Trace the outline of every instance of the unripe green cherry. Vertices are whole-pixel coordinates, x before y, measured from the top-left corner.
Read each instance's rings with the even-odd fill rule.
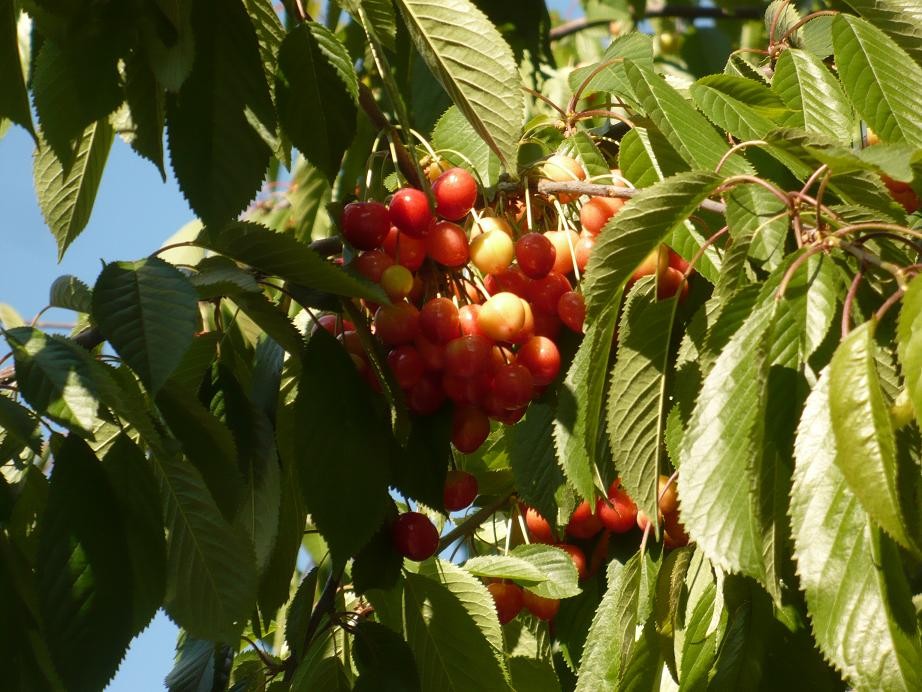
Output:
[[[405,298],[412,290],[414,281],[412,273],[405,267],[397,263],[386,268],[382,273],[380,283],[383,289],[392,300],[396,301]]]

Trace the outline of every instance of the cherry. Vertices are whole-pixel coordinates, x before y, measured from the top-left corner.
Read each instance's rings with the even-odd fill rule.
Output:
[[[534,315],[530,304],[527,300],[522,300],[522,304],[525,316],[522,327],[515,335],[510,338],[510,343],[515,344],[522,344],[534,335]]]
[[[426,245],[429,256],[438,263],[450,268],[458,268],[464,266],[469,258],[469,251],[467,238],[462,228],[456,224],[449,221],[440,221],[432,226],[426,239]]]
[[[364,360],[365,350],[358,334],[354,331],[344,331],[337,335],[337,340],[341,342],[348,353],[362,357]]]
[[[529,507],[526,511],[525,516],[525,522],[532,542],[536,543],[553,544],[556,540],[549,522],[539,513],[533,508]]]
[[[542,174],[547,179],[556,182],[571,182],[585,179],[586,174],[581,164],[570,156],[559,154],[554,154],[547,159],[542,167]],[[557,193],[558,200],[564,204],[569,203],[580,196],[576,193]]]
[[[669,483],[670,476],[660,475],[658,481],[658,503],[659,511],[664,514],[674,514],[678,512],[678,499],[677,486],[675,482]]]
[[[533,315],[534,319],[534,335],[546,337],[552,340],[556,339],[559,335],[562,324],[557,314],[539,310],[535,310]]]
[[[638,510],[636,518],[636,522],[638,527],[641,531],[646,531],[651,522],[649,517],[643,510]]]
[[[590,575],[596,574],[608,560],[608,554],[610,541],[612,534],[609,530],[604,530],[601,534],[598,540],[593,548],[589,558],[589,564],[588,571]]]
[[[386,345],[397,346],[413,342],[418,333],[419,325],[419,312],[416,307],[406,302],[397,302],[389,305],[379,307],[375,313],[373,322],[376,336]]]
[[[666,514],[663,519],[664,523],[664,544],[668,547],[672,548],[684,546],[689,542],[689,537],[684,527],[679,518],[678,513]]]
[[[575,247],[575,255],[577,267],[581,272],[585,271],[587,266],[596,241],[596,237],[584,232],[580,237],[578,242]]]
[[[408,405],[412,412],[422,415],[429,415],[435,413],[445,401],[446,395],[440,381],[432,373],[427,373],[409,390]]]
[[[509,622],[515,618],[523,608],[523,593],[521,587],[511,582],[494,582],[486,586],[493,598],[499,619],[500,624],[503,625]]]
[[[424,304],[420,312],[419,324],[422,334],[429,340],[437,344],[444,344],[461,336],[461,329],[458,309],[450,299],[442,297],[436,297]]]
[[[668,265],[668,252],[664,252],[657,248],[650,252],[633,272],[627,284],[628,289],[634,283],[642,277],[662,272]]]
[[[479,220],[475,222],[471,229],[471,236],[473,238],[480,234],[488,232],[492,230],[498,230],[504,233],[512,239],[514,235],[513,230],[507,219],[503,217],[485,216],[481,216]]]
[[[425,371],[424,362],[417,349],[411,345],[403,345],[397,347],[388,354],[387,361],[399,386],[403,389],[410,389],[420,381]]]
[[[392,527],[392,542],[398,553],[405,557],[415,561],[422,561],[432,556],[438,551],[439,533],[431,521],[423,514],[416,512],[407,512],[399,515]]]
[[[680,255],[670,248],[668,253],[668,265],[673,268],[684,274],[688,271],[690,264]]]
[[[560,371],[561,359],[558,348],[551,339],[541,336],[533,336],[518,349],[516,362],[527,368],[532,375],[534,384],[540,386],[547,385],[554,381]]]
[[[568,553],[577,570],[579,580],[584,580],[588,575],[588,566],[585,555],[581,549],[573,544],[561,543],[556,546]]]
[[[534,380],[531,373],[523,364],[514,363],[501,367],[494,376],[493,389],[497,402],[502,409],[509,410],[517,409],[526,406],[532,398]]]
[[[471,261],[478,270],[485,274],[500,272],[508,267],[511,263],[515,254],[515,247],[510,236],[501,230],[493,229],[474,237],[471,241],[469,250]]]
[[[446,159],[438,159],[430,162],[425,168],[425,172],[427,177],[432,184],[442,173],[451,168],[451,164]]]
[[[394,260],[382,250],[376,250],[366,251],[355,257],[351,264],[358,273],[375,283],[380,283],[381,278],[385,270],[394,264]]]
[[[427,370],[432,371],[441,371],[445,365],[445,349],[443,344],[440,344],[428,339],[425,335],[420,333],[417,336],[414,342],[416,347],[420,354]]]
[[[581,294],[574,291],[567,291],[560,296],[557,308],[557,313],[562,323],[575,332],[582,332],[586,311],[584,298]]]
[[[381,273],[380,284],[392,301],[401,300],[409,295],[413,288],[414,278],[413,274],[405,267],[399,264],[395,264],[388,267]]]
[[[919,197],[908,183],[895,180],[887,176],[881,176],[884,183],[890,192],[892,197],[896,201],[905,209],[906,213],[911,214],[918,210],[920,205]]]
[[[550,313],[557,313],[560,299],[563,294],[571,290],[570,282],[563,274],[553,271],[541,279],[533,281],[529,288],[528,299],[534,308]]]
[[[566,533],[571,536],[578,539],[586,539],[590,538],[599,532],[603,526],[600,518],[592,513],[592,508],[587,500],[583,500],[574,511],[566,527]]]
[[[478,192],[476,180],[463,168],[454,167],[441,174],[432,185],[432,189],[436,202],[436,210],[439,215],[446,219],[454,221],[461,219],[470,211],[476,201]]]
[[[355,331],[354,323],[336,314],[328,313],[318,317],[313,326],[311,332],[312,334],[321,328],[334,336],[343,331]]]
[[[481,335],[468,335],[454,339],[447,344],[445,350],[445,369],[453,376],[464,378],[470,377],[486,369],[489,364],[491,343],[489,339]]]
[[[481,305],[477,304],[462,305],[459,309],[459,319],[462,335],[467,336],[477,335],[480,336],[485,336],[479,326],[478,321],[478,316],[481,309]]]
[[[396,226],[392,226],[382,245],[382,249],[399,264],[414,272],[420,269],[426,257],[426,245],[424,239],[415,237],[399,231]]]
[[[575,231],[571,230],[565,230],[561,231],[549,231],[543,235],[554,245],[556,253],[555,262],[552,270],[561,274],[568,274],[573,272],[575,258],[574,253],[576,245],[579,241],[579,237]]]
[[[515,256],[519,266],[523,273],[530,278],[535,279],[543,278],[555,266],[556,256],[556,249],[550,240],[542,233],[531,232],[522,236],[515,244]]]
[[[625,533],[634,527],[637,515],[637,506],[626,492],[620,488],[620,481],[616,481],[609,487],[607,499],[598,498],[596,507],[598,516],[605,528],[614,533]]]
[[[457,469],[448,470],[445,483],[443,496],[445,509],[449,511],[459,511],[471,505],[478,494],[478,483],[476,477],[465,471]]]
[[[509,341],[514,338],[520,333],[525,323],[526,315],[522,299],[512,293],[501,292],[494,295],[483,304],[478,316],[477,323],[482,332],[490,338],[496,341]]]
[[[530,285],[534,282],[526,276],[518,266],[513,266],[495,274],[489,274],[484,279],[485,287],[490,294],[494,294],[502,292],[509,292],[526,299]]]
[[[356,201],[348,204],[344,207],[340,221],[341,230],[346,240],[354,247],[361,250],[371,250],[379,247],[390,229],[390,220],[387,207],[377,201],[361,202]]]
[[[395,193],[391,200],[389,208],[391,222],[403,233],[418,238],[425,236],[429,231],[432,220],[428,199],[423,191],[413,188],[402,188]]]
[[[659,276],[657,284],[657,299],[662,300],[671,298],[678,292],[680,302],[686,298],[689,290],[688,282],[684,280],[684,275],[676,269],[667,266]]]
[[[489,435],[490,431],[490,424],[488,416],[479,408],[475,406],[459,406],[454,410],[452,425],[452,442],[459,451],[466,454],[472,453],[480,447]]]
[[[559,599],[545,598],[537,595],[526,589],[523,592],[523,605],[529,612],[537,618],[544,621],[551,621],[557,614],[560,607],[560,603]]]
[[[593,197],[580,208],[580,220],[582,228],[589,234],[594,236],[599,234],[604,226],[612,216],[618,212],[625,204],[625,200],[619,198]]]

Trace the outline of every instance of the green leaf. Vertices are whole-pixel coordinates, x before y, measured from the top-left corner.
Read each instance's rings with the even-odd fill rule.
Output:
[[[279,306],[275,305],[261,293],[245,293],[234,297],[233,302],[269,336],[273,339],[289,353],[297,357],[303,350],[304,342],[300,333]]]
[[[922,111],[922,66],[916,63],[890,38],[878,28],[859,18],[843,14],[836,16],[832,26],[836,63],[843,87],[858,112],[885,143],[905,141],[916,147],[922,146],[922,123],[917,115]]]
[[[85,227],[89,220],[113,138],[113,130],[105,119],[89,125],[80,136],[72,164],[66,169],[50,146],[43,146],[37,151],[34,161],[34,182],[42,214],[58,244],[58,259],[60,260],[69,246]]]
[[[18,446],[18,451],[27,447],[37,454],[41,454],[42,441],[38,429],[39,421],[31,412],[7,396],[0,396],[0,428],[6,436],[0,444],[0,449],[6,450],[13,440]],[[0,465],[7,460],[0,455]]]
[[[177,645],[174,666],[163,682],[170,692],[208,692],[213,689],[216,663],[216,645],[212,642],[193,638],[181,631]]]
[[[277,66],[279,49],[286,35],[286,31],[275,9],[271,0],[243,0],[257,37],[263,69],[267,84],[273,85]]]
[[[93,317],[101,331],[123,359],[131,366],[153,394],[160,388],[179,364],[192,342],[199,318],[196,292],[186,277],[176,268],[159,258],[150,258],[133,262],[120,262],[108,264],[99,275],[93,291]]]
[[[117,66],[117,55],[112,42],[79,37],[60,44],[49,38],[41,43],[31,80],[31,88],[44,140],[62,164],[64,175],[69,174],[72,164],[79,165],[81,145],[78,141],[76,161],[74,154],[74,141],[83,139],[93,124],[106,119],[122,103],[123,97]]]
[[[165,99],[163,91],[153,72],[140,53],[135,53],[125,61],[125,95],[130,114],[130,123],[132,130],[126,139],[137,153],[153,162],[165,183],[166,177],[164,166],[163,133],[165,118]]]
[[[171,92],[178,92],[191,72],[196,55],[196,48],[191,19],[191,8],[193,4],[190,0],[180,0],[168,2],[158,0],[157,5],[169,22],[162,34],[154,23],[142,23],[141,34],[147,60],[158,81]]]
[[[6,329],[11,329],[17,327],[21,327],[26,325],[25,321],[22,317],[11,305],[4,303],[0,303],[0,324]]]
[[[524,544],[516,547],[510,552],[510,556],[524,560],[534,566],[543,576],[543,580],[538,584],[527,586],[529,590],[542,597],[547,598],[561,599],[573,597],[580,593],[580,588],[577,583],[578,575],[572,558],[558,547],[538,544]]]
[[[836,443],[836,462],[851,490],[869,516],[903,546],[919,550],[918,536],[908,523],[902,506],[895,438],[888,407],[885,402],[876,365],[874,336],[876,321],[869,321],[856,328],[840,343],[829,365],[830,414]]]
[[[84,362],[74,350],[76,346],[61,337],[50,336],[30,327],[19,327],[5,331],[5,335],[14,355],[18,387],[25,400],[37,411],[65,427],[79,433],[91,430],[95,422],[98,405],[96,386]]]
[[[555,670],[550,662],[522,656],[511,656],[507,660],[513,688],[517,690],[527,690],[531,692],[561,692],[562,689]]]
[[[527,585],[537,584],[546,580],[546,576],[534,565],[523,559],[510,555],[484,555],[470,558],[463,566],[470,573],[480,577],[512,580]]]
[[[534,402],[529,407],[523,420],[505,431],[505,443],[515,481],[515,488],[520,498],[553,523],[557,510],[555,495],[565,480],[557,463],[552,433],[554,410],[550,403]]]
[[[641,280],[627,298],[619,329],[618,351],[609,386],[607,427],[614,463],[623,486],[637,505],[648,517],[657,517],[659,475],[666,467],[665,452],[663,444],[667,413],[671,405],[666,396],[673,327],[677,300],[656,301],[656,279],[646,278]]]
[[[417,692],[421,689],[414,656],[412,651],[401,636],[382,624],[363,620],[356,628],[354,641],[353,656],[359,675],[354,689],[379,690],[386,692]]]
[[[791,518],[800,584],[804,591],[816,645],[856,689],[916,689],[922,686],[922,645],[900,559],[894,546],[875,528],[836,461],[841,451],[835,430],[830,368],[825,370],[806,402],[797,434],[793,488],[791,492]]]
[[[888,35],[908,53],[912,56],[917,64],[922,64],[922,13],[917,3],[913,0],[848,0],[847,4],[854,8],[859,14]]]
[[[334,338],[323,330],[318,330],[311,339],[305,351],[297,398],[280,423],[279,441],[281,454],[287,454],[298,469],[306,507],[329,547],[333,561],[339,565],[356,553],[373,535],[383,520],[388,501],[388,469],[379,456],[386,447],[389,434],[386,425],[376,414],[367,384],[361,379],[347,353]],[[341,501],[340,492],[347,487],[352,499],[348,504]],[[353,511],[356,505],[363,507],[360,513]]]
[[[152,618],[163,601],[166,585],[166,544],[159,492],[156,479],[142,450],[124,434],[120,434],[109,448],[102,460],[102,466],[121,511],[122,524],[128,543],[128,555],[133,573],[131,618],[133,631],[140,632]]]
[[[779,95],[787,106],[794,111],[782,121],[783,125],[806,129],[846,145],[850,145],[853,115],[841,85],[821,60],[809,52],[793,48],[783,52],[777,62],[772,82],[772,91]]]
[[[267,274],[277,276],[304,287],[348,297],[359,297],[385,304],[389,301],[380,287],[359,276],[351,274],[322,259],[320,255],[288,234],[274,232],[258,224],[246,222],[235,222],[226,226],[204,229],[195,240],[196,245],[204,247],[246,264]]]
[[[653,65],[653,46],[650,37],[638,32],[631,32],[615,37],[597,64],[576,68],[569,74],[568,81],[571,90],[575,92],[584,81],[589,80],[583,90],[583,95],[588,96],[596,92],[611,92],[623,98],[633,100],[632,88],[625,71],[625,60],[630,60],[651,69]],[[599,69],[598,73],[590,78],[591,73]],[[605,63],[611,63],[604,67],[600,67]]]
[[[502,643],[499,625],[491,595],[481,583],[458,568],[445,562],[430,561],[424,564],[420,574],[407,573],[404,589],[406,639],[416,658],[422,689],[450,692],[496,692],[509,689],[502,661]],[[492,629],[492,636],[485,638],[484,626]]]
[[[285,195],[291,206],[291,233],[300,243],[307,244],[312,238],[328,236],[332,224],[326,205],[330,200],[331,191],[330,186],[322,172],[309,164],[302,156],[298,161],[292,173],[293,183]],[[344,173],[344,179],[348,176]]]
[[[897,334],[897,345],[900,362],[905,380],[905,387],[910,396],[917,421],[922,415],[922,349],[922,300],[922,281],[917,277],[911,281],[902,299]]]
[[[565,140],[558,153],[565,154],[577,159],[582,165],[591,179],[600,176],[610,176],[610,167],[593,140],[585,131],[579,130]]]
[[[199,300],[210,300],[218,297],[227,296],[233,297],[241,293],[260,293],[262,290],[252,273],[241,268],[235,263],[223,257],[213,256],[204,259],[196,265],[197,272],[189,277],[191,284],[196,288]]]
[[[47,506],[39,522],[39,549],[35,566],[40,608],[45,626],[44,632],[55,667],[69,689],[102,689],[115,672],[131,638],[136,632],[132,618],[125,616],[125,607],[132,602],[132,570],[127,539],[122,530],[122,514],[102,467],[92,451],[77,436],[54,437],[52,441],[54,461]]]
[[[464,166],[473,165],[474,170],[486,187],[494,187],[501,173],[500,159],[490,148],[482,137],[468,121],[457,106],[450,106],[439,119],[433,130],[432,143],[437,150],[444,151],[445,158],[455,164]],[[465,159],[461,159],[454,152],[463,155]]]
[[[195,212],[207,224],[219,223],[235,217],[253,197],[261,184],[270,158],[270,149],[259,132],[259,128],[272,132],[275,128],[274,115],[254,29],[241,3],[226,4],[217,0],[203,0],[192,4],[191,20],[195,41],[195,61],[191,72],[176,95],[168,97],[167,112],[172,165],[181,189]]]
[[[426,64],[476,131],[497,155],[508,172],[515,174],[519,139],[524,121],[524,98],[515,61],[510,49],[496,29],[476,6],[467,0],[446,0],[436,3],[429,0],[397,0],[411,38]]]
[[[65,275],[57,278],[52,284],[49,293],[49,306],[67,309],[82,313],[90,313],[92,303],[92,293],[86,284],[77,277],[70,275]]]
[[[20,15],[15,0],[0,0],[0,73],[7,75],[0,87],[0,120],[6,118],[26,129],[36,139],[33,126],[27,89],[25,84],[18,40],[17,22]]]
[[[280,121],[285,132],[301,153],[331,181],[336,177],[344,154],[356,132],[357,100],[357,87],[350,60],[342,44],[320,24],[301,24],[287,35],[279,51],[279,69],[276,86],[276,94]],[[351,72],[350,90],[345,87],[342,77],[347,66]],[[331,64],[330,58],[334,59],[338,69]]]
[[[391,0],[339,0],[339,4],[343,6],[353,17],[357,22],[361,22],[359,7],[363,11],[367,20],[365,28],[383,45],[389,50],[394,51],[397,31],[396,15]]]
[[[708,118],[722,129],[743,140],[757,139],[774,127],[776,118],[783,116],[787,111],[779,97],[772,93],[766,85],[748,79],[726,75],[712,75],[703,78],[691,85],[690,92],[696,105]]]

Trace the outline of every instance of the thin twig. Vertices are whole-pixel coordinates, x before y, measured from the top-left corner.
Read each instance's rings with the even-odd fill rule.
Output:
[[[725,19],[761,19],[764,13],[764,8],[758,7],[743,7],[730,10],[719,8],[684,6],[667,6],[657,10],[649,10],[643,13],[642,18],[678,18],[691,19],[702,18]],[[592,20],[582,17],[559,25],[551,29],[549,33],[550,40],[558,40],[567,36],[592,28],[610,25],[611,19],[597,20]]]

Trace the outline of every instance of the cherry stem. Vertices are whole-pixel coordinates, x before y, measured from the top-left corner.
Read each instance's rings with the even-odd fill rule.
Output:
[[[875,321],[880,322],[892,306],[899,302],[905,293],[902,289],[899,289],[892,294],[888,298],[875,313],[874,316]]]
[[[844,340],[848,335],[850,331],[850,316],[852,307],[858,288],[863,277],[863,269],[858,271],[853,279],[845,299],[843,307],[843,312],[841,322],[841,338]]]

